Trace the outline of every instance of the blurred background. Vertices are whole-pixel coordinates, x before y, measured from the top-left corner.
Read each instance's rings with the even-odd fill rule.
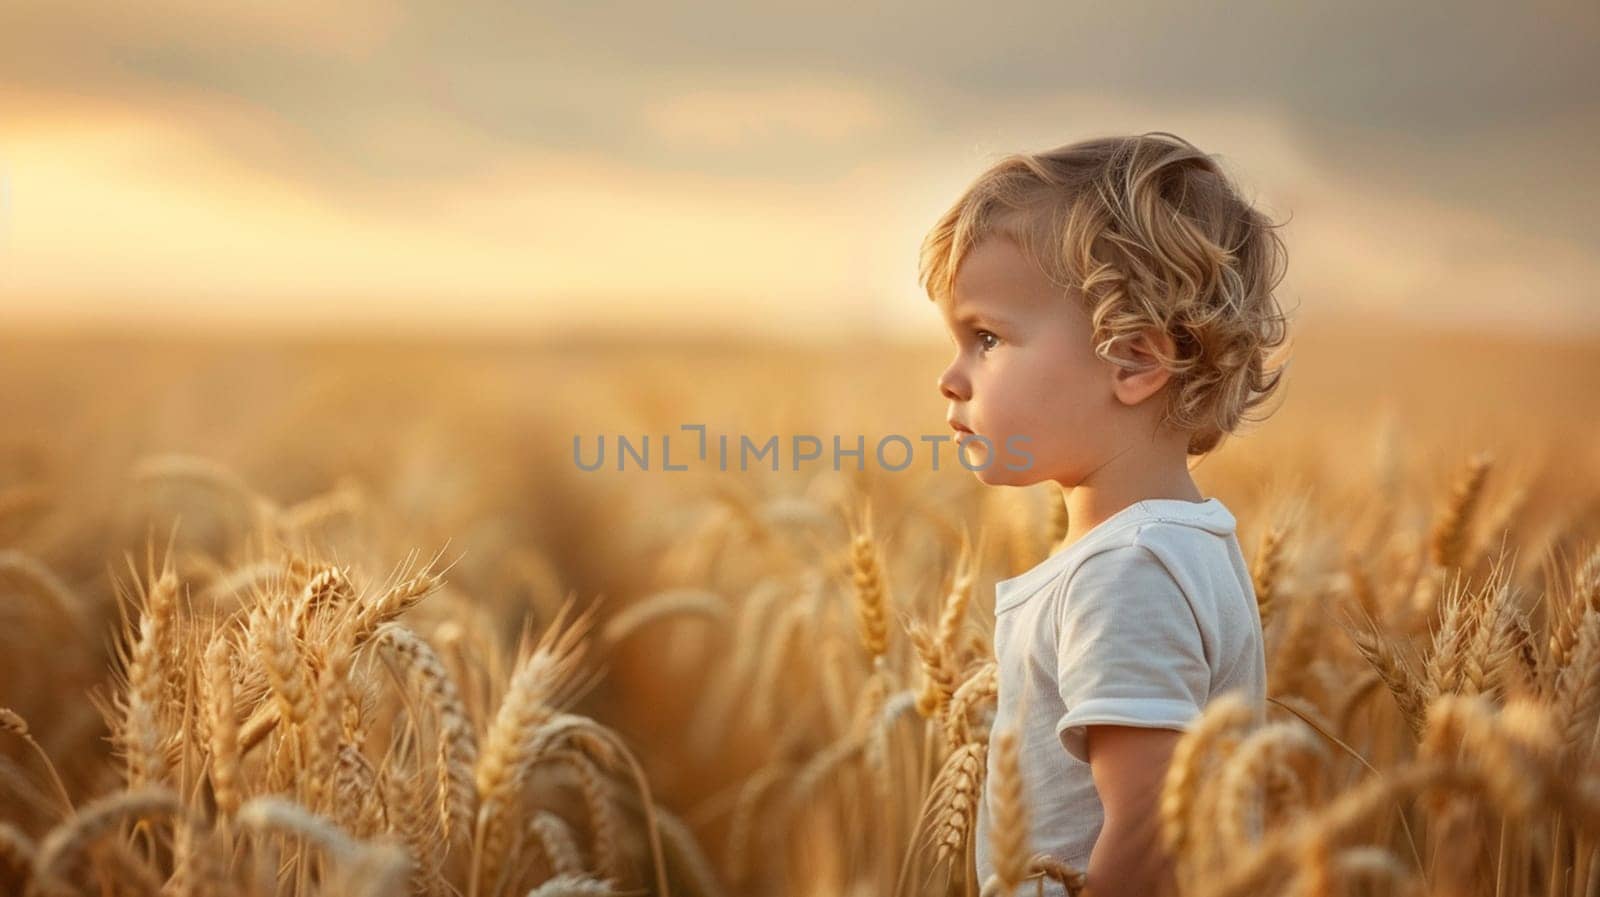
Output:
[[[817,340],[936,338],[936,323],[915,285],[916,248],[924,231],[979,169],[1005,151],[1044,148],[1103,133],[1170,130],[1217,155],[1286,232],[1293,254],[1284,299],[1307,323],[1339,317],[1573,336],[1600,327],[1600,242],[1591,211],[1599,200],[1600,13],[1591,2],[1540,2],[1515,15],[1493,3],[1324,5],[1135,3],[1113,7],[1002,4],[981,15],[960,3],[612,4],[357,2],[344,4],[152,2],[132,6],[10,3],[0,44],[0,172],[4,185],[0,302],[7,324],[63,330],[513,334],[541,339],[590,332]]]
[[[903,420],[873,419],[914,433],[942,431],[940,321],[916,283],[917,249],[928,226],[980,170],[1004,153],[1116,132],[1171,130],[1215,154],[1262,209],[1285,226],[1291,264],[1279,298],[1295,325],[1282,417],[1319,419],[1347,405],[1368,421],[1380,405],[1402,420],[1437,414],[1461,431],[1497,402],[1571,422],[1600,372],[1589,349],[1600,325],[1600,236],[1590,211],[1600,202],[1600,12],[1592,3],[1544,2],[1514,16],[1490,2],[1441,6],[1133,3],[1105,9],[1010,3],[979,16],[962,4],[350,4],[156,2],[121,8],[70,2],[12,4],[0,45],[0,307],[8,405],[45,403],[57,428],[82,398],[40,392],[94,378],[84,366],[111,365],[126,390],[153,364],[174,366],[171,380],[132,397],[169,422],[221,427],[259,410],[217,399],[219,367],[282,387],[293,348],[336,379],[354,348],[407,347],[403,356],[548,363],[519,396],[546,446],[607,427],[594,402],[556,425],[560,398],[645,352],[670,376],[689,372],[676,358],[766,358],[762,346],[812,352],[811,371],[841,362],[844,386],[870,369],[902,398]],[[842,410],[836,392],[804,398],[743,390],[716,400],[727,425],[784,400],[816,417]],[[626,374],[614,388],[642,408],[664,380]],[[388,363],[390,382],[436,379]],[[1476,411],[1440,409],[1460,397]]]

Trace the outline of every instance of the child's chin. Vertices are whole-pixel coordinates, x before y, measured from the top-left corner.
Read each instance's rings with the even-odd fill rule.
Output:
[[[971,471],[983,484],[993,486],[1010,486],[1023,487],[1032,485],[1042,479],[1032,470],[1016,470],[1008,469],[1002,464],[996,463],[984,469],[978,469]]]

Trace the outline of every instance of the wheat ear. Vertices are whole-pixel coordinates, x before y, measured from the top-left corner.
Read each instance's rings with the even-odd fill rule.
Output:
[[[1272,611],[1277,602],[1286,546],[1287,527],[1275,523],[1264,532],[1251,565],[1251,575],[1261,624],[1263,628],[1268,626],[1272,617]]]
[[[120,792],[92,802],[51,831],[40,844],[34,858],[32,884],[47,894],[62,890],[72,893],[65,881],[81,869],[88,850],[93,843],[128,820],[150,820],[180,814],[181,807],[175,795],[163,786],[147,786]]]
[[[379,633],[377,642],[405,671],[412,687],[422,694],[434,713],[439,727],[437,753],[438,803],[442,837],[447,843],[464,839],[469,833],[476,797],[474,770],[478,756],[477,741],[467,712],[453,681],[435,652],[421,637],[399,624],[387,624]]]
[[[859,630],[863,646],[875,663],[880,661],[888,649],[887,597],[881,562],[872,527],[871,506],[865,510],[859,529],[852,534],[849,557]]]
[[[1469,460],[1453,486],[1451,494],[1431,533],[1430,541],[1431,559],[1438,568],[1451,569],[1459,567],[1475,512],[1482,496],[1483,486],[1492,462],[1488,453],[1478,453]]]
[[[994,775],[988,787],[991,812],[990,841],[993,853],[995,874],[999,880],[1004,894],[1011,895],[1028,874],[1030,854],[1028,848],[1029,814],[1020,767],[1019,735],[1015,728],[1008,728],[996,734],[993,745],[995,756]]]
[[[1206,773],[1209,756],[1216,741],[1224,734],[1248,725],[1254,716],[1252,709],[1242,695],[1230,692],[1219,696],[1208,703],[1200,717],[1183,735],[1174,749],[1163,784],[1160,802],[1161,831],[1164,845],[1176,860],[1180,860],[1189,849],[1193,839],[1193,819],[1199,782]]]

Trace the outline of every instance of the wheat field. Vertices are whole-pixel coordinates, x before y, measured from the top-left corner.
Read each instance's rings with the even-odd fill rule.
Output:
[[[0,883],[15,894],[838,895],[1035,894],[1047,883],[1078,893],[1083,873],[1028,849],[1029,784],[1016,774],[1015,732],[993,732],[993,583],[1045,558],[1067,524],[1058,489],[985,489],[962,469],[583,471],[573,462],[573,436],[668,433],[693,423],[721,433],[942,433],[941,350],[865,345],[813,349],[572,341],[536,344],[12,337],[0,358]],[[1160,823],[1186,895],[1598,895],[1600,880],[1600,345],[1329,327],[1301,338],[1277,413],[1196,467],[1197,482],[1236,512],[1265,626],[1270,697],[1264,718],[1230,699],[1215,700],[1181,742],[1163,792]],[[989,750],[997,751],[993,879],[973,881],[971,836]]]

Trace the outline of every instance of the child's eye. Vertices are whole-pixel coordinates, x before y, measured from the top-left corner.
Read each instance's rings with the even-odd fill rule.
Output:
[[[978,330],[975,334],[984,351],[992,350],[999,343],[999,338],[991,332],[986,330]]]

